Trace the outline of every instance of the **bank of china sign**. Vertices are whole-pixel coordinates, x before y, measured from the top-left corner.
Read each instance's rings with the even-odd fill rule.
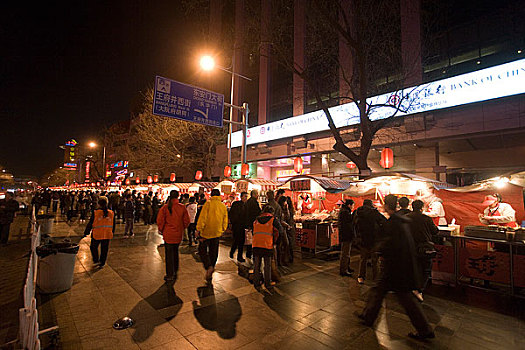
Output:
[[[372,121],[386,118],[394,114],[400,116],[430,111],[514,95],[525,93],[525,59],[461,75],[406,89],[369,98],[367,101],[372,107],[369,114]],[[323,111],[319,110],[306,114],[258,126],[248,129],[247,144],[253,144],[317,132],[329,130],[328,123]],[[359,111],[354,102],[329,108],[337,128],[359,124]],[[240,147],[242,140],[242,135],[239,131],[232,134],[232,147]],[[397,112],[395,106],[400,108]]]

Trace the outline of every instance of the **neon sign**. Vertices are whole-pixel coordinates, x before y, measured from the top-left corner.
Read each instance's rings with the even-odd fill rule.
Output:
[[[509,96],[525,93],[525,58],[516,61],[476,71],[398,91],[368,98],[367,103],[372,106],[368,117],[373,121],[388,118],[394,114],[395,106],[401,105],[396,117],[474,103]],[[261,125],[248,129],[247,138],[247,145],[329,130],[327,118],[322,110],[313,112]],[[328,108],[337,128],[359,124],[359,110],[354,102]],[[232,147],[240,147],[242,142],[242,132],[238,131],[232,134]]]

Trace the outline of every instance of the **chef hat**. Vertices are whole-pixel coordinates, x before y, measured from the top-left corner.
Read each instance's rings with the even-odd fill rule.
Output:
[[[487,206],[491,205],[497,201],[499,199],[496,196],[492,195],[489,195],[485,196],[485,198],[483,204],[482,202],[483,206]]]

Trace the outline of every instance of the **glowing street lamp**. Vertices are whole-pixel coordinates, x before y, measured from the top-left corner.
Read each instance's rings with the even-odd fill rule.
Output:
[[[206,56],[202,56],[200,60],[200,65],[202,69],[206,71],[210,71],[214,69],[215,67],[215,61],[213,57],[208,55],[204,55]]]
[[[103,165],[102,163],[103,178],[105,181],[106,177],[105,161],[106,153],[106,148],[104,144],[103,149]],[[95,142],[91,141],[93,142],[89,142],[88,145],[91,148],[95,148],[98,146]]]

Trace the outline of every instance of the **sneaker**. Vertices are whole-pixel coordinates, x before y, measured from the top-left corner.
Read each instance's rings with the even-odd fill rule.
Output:
[[[340,275],[344,277],[348,277],[352,276],[351,272],[347,271],[347,272],[340,273]]]
[[[128,237],[133,238],[136,236],[133,234],[132,234]]]
[[[420,292],[416,290],[413,290],[412,292],[419,302],[423,302],[424,301],[423,294]]]
[[[359,278],[358,276],[357,281],[359,284],[364,284],[364,278],[360,277]]]

